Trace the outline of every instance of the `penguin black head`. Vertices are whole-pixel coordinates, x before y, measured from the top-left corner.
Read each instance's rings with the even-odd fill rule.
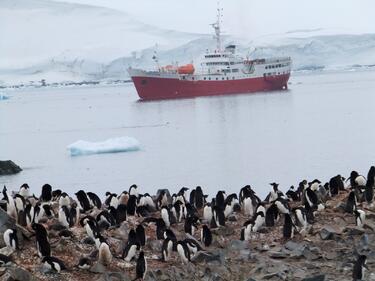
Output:
[[[269,184],[273,187],[273,189],[276,193],[278,190],[278,188],[279,184],[274,182]]]
[[[41,201],[46,202],[48,202],[52,200],[52,186],[49,184],[44,184],[42,187]]]
[[[81,257],[77,266],[78,268],[86,270],[90,268],[92,265],[92,260],[90,258],[86,257],[82,257],[82,259]]]

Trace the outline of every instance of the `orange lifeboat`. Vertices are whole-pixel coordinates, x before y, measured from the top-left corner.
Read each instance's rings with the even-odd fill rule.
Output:
[[[181,74],[193,74],[195,70],[194,65],[192,64],[188,64],[178,67],[178,73]]]

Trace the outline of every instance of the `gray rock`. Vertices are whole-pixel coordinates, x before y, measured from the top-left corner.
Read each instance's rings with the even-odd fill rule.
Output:
[[[220,227],[216,229],[212,229],[211,231],[213,231],[211,232],[217,235],[227,237],[225,236],[230,236],[234,234],[234,229],[232,227],[226,226],[224,227]]]
[[[103,281],[129,281],[132,279],[129,276],[124,273],[120,272],[107,272],[102,275]]]
[[[328,225],[324,225],[320,232],[321,233],[319,233],[322,240],[328,240],[335,239],[335,237],[342,234],[342,229]]]
[[[289,256],[285,253],[280,251],[268,251],[269,256],[272,258],[279,259],[286,258]]]
[[[222,262],[222,257],[219,253],[213,254],[215,253],[199,251],[191,260],[192,262],[197,263],[206,263],[217,262],[221,264]]]
[[[310,260],[315,260],[320,258],[321,257],[312,251],[307,247],[305,247],[302,252],[303,255],[307,260],[312,261]]]
[[[315,275],[317,276],[309,277],[305,278],[300,281],[325,281],[325,275]]]
[[[11,160],[7,160],[5,161],[0,161],[0,176],[3,175],[9,175],[18,173],[23,170]]]
[[[91,267],[89,271],[95,273],[105,273],[107,271],[106,267],[102,264],[98,262],[96,263]]]
[[[238,251],[246,249],[249,249],[249,243],[245,241],[237,240],[231,240],[227,247],[228,250],[233,251]]]
[[[164,243],[160,240],[150,240],[152,241],[148,241],[148,245],[153,252],[161,253],[162,249],[162,243]]]
[[[26,270],[20,267],[10,268],[10,273],[11,277],[15,280],[30,281],[34,281],[36,280],[29,271]]]

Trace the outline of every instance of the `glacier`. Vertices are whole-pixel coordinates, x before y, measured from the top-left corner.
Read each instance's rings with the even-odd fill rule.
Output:
[[[71,144],[67,147],[71,156],[77,156],[94,154],[113,153],[136,151],[140,149],[140,145],[138,140],[134,138],[130,137],[120,137],[116,138],[111,138],[104,141],[98,142],[94,142],[79,140]]]

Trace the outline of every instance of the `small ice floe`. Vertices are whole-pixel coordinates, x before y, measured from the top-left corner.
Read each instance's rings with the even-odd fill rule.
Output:
[[[67,147],[69,151],[71,156],[75,156],[95,154],[110,153],[126,152],[131,151],[136,151],[140,149],[139,141],[134,138],[130,137],[120,137],[118,138],[113,138],[100,142],[92,142],[80,140],[71,144]]]
[[[10,97],[2,93],[0,93],[0,100],[8,100],[9,98]]]

